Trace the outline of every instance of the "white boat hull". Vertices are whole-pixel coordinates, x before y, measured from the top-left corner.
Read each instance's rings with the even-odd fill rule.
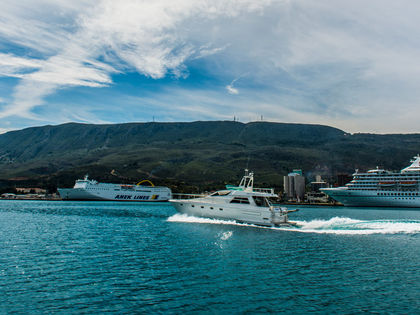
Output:
[[[402,192],[390,191],[380,191],[374,190],[372,191],[352,190],[345,188],[325,188],[321,190],[335,200],[341,203],[345,206],[360,207],[405,207],[420,208],[420,200],[419,191],[406,191]]]
[[[228,204],[226,203],[220,204],[209,202],[200,198],[198,199],[176,200],[170,200],[171,204],[175,207],[178,212],[192,216],[209,218],[214,219],[229,220],[233,220],[240,223],[244,223],[267,226],[279,226],[284,225],[288,226],[293,224],[288,223],[287,214],[281,214],[279,210],[272,211],[267,207],[259,207],[243,205],[238,206],[234,204]]]
[[[147,202],[157,202],[168,201],[171,197],[171,192],[169,188],[162,188],[164,187],[154,188],[153,187],[146,189],[142,190],[124,191],[119,191],[111,189],[108,190],[96,191],[83,188],[59,188],[58,191],[63,200],[93,200],[124,201]]]

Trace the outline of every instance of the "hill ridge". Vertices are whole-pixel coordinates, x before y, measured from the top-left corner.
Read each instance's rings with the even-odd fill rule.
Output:
[[[246,123],[230,121],[197,121],[193,122],[156,122],[112,124],[99,124],[69,123],[26,128],[0,135],[0,180],[10,185],[10,179],[18,177],[41,184],[52,183],[69,186],[73,184],[75,179],[87,172],[99,180],[112,181],[134,181],[140,178],[151,178],[159,183],[182,182],[202,186],[220,185],[226,182],[236,182],[246,166],[249,157],[249,168],[255,171],[257,182],[282,186],[282,176],[294,168],[302,168],[306,174],[334,175],[341,172],[350,173],[356,168],[363,169],[379,165],[389,169],[400,169],[408,163],[410,158],[420,151],[420,134],[395,134],[387,135],[365,134],[350,134],[337,128],[317,124],[279,123],[259,121]]]

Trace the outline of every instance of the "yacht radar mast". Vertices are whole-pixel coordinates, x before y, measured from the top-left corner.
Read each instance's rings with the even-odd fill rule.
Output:
[[[253,191],[253,185],[254,179],[253,177],[254,173],[249,171],[248,169],[245,169],[245,174],[241,180],[241,181],[239,185],[240,188],[245,191]]]

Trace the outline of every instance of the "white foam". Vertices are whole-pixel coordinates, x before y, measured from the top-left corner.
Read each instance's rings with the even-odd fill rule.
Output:
[[[257,226],[249,224],[239,223],[235,221],[228,221],[216,219],[194,217],[183,214],[175,214],[167,219],[167,221],[172,222],[197,223],[206,224],[218,224],[227,225],[246,226],[258,228],[306,233],[337,234],[363,235],[376,234],[413,234],[420,233],[420,220],[359,220],[343,217],[336,217],[326,220],[294,221],[299,227],[267,227]],[[221,238],[225,237],[229,238],[233,235],[226,232],[226,236],[222,235]]]
[[[420,233],[420,220],[358,220],[340,217],[334,217],[328,220],[299,221],[295,222],[300,226],[299,232],[317,233],[364,235],[362,234],[396,234],[400,233],[411,234]]]
[[[166,220],[169,222],[174,222],[195,223],[213,224],[234,225],[242,225],[244,224],[240,224],[235,221],[231,220],[232,221],[225,220],[213,219],[209,218],[205,218],[190,216],[186,214],[180,214],[178,213],[173,215]]]
[[[224,240],[228,240],[233,234],[233,231],[226,231],[228,232],[223,232],[221,235],[220,239],[226,241]]]

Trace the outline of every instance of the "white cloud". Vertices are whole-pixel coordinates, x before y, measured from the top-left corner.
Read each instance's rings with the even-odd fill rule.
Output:
[[[65,2],[42,1],[41,3],[28,1],[23,4],[8,4],[0,17],[4,17],[3,29],[0,33],[3,38],[39,52],[43,56],[42,60],[29,57],[21,57],[5,54],[7,60],[0,67],[0,75],[18,77],[23,80],[14,90],[14,102],[0,112],[0,117],[15,115],[29,116],[33,107],[42,104],[44,97],[62,87],[77,86],[101,87],[112,83],[111,74],[126,69],[134,68],[141,74],[155,79],[164,77],[169,70],[176,76],[185,76],[184,61],[198,51],[198,55],[217,53],[217,48],[206,51],[195,48],[193,44],[188,43],[181,25],[184,20],[194,18],[213,19],[218,16],[236,16],[242,11],[258,11],[269,2],[263,1],[238,0],[229,2],[221,1],[193,1],[189,0],[169,1],[118,1],[104,0],[95,6],[82,1],[70,6]],[[26,73],[21,71],[29,68],[34,71]],[[48,9],[48,12],[40,11],[40,8]],[[63,19],[66,23],[60,24]]]
[[[192,59],[198,59],[210,56],[221,52],[227,48],[228,46],[229,45],[225,45],[222,47],[212,47],[211,44],[207,44],[197,49],[196,54]]]
[[[33,59],[29,59],[17,57],[9,54],[0,53],[0,76],[23,77],[23,73],[27,71],[32,71],[41,68],[41,62],[37,60]]]
[[[420,97],[420,73],[418,33],[419,25],[417,14],[420,4],[410,0],[393,1],[373,0],[368,2],[360,0],[349,1],[305,0],[285,1],[232,0],[120,1],[103,0],[98,2],[84,1],[23,0],[1,4],[0,18],[0,76],[19,78],[13,92],[13,102],[0,108],[0,118],[15,115],[39,119],[33,112],[34,107],[45,103],[45,97],[60,89],[80,86],[93,87],[106,87],[113,84],[113,74],[137,71],[142,75],[156,79],[170,75],[181,79],[187,77],[189,61],[202,62],[200,71],[219,82],[227,82],[232,78],[238,78],[225,86],[217,83],[211,87],[216,90],[225,88],[232,96],[207,92],[199,87],[191,92],[198,104],[190,103],[186,92],[181,86],[180,91],[192,110],[196,110],[203,117],[218,117],[208,105],[220,102],[226,112],[233,112],[242,117],[263,115],[272,119],[331,124],[352,131],[389,131],[408,130],[419,131],[415,118],[419,113],[417,104]],[[243,72],[248,73],[239,90],[235,85]],[[187,110],[181,101],[173,110]],[[197,92],[207,95],[199,99]]]
[[[233,94],[234,95],[239,94],[239,90],[233,87],[233,83],[232,83],[228,85],[227,84],[226,88],[229,94]]]

